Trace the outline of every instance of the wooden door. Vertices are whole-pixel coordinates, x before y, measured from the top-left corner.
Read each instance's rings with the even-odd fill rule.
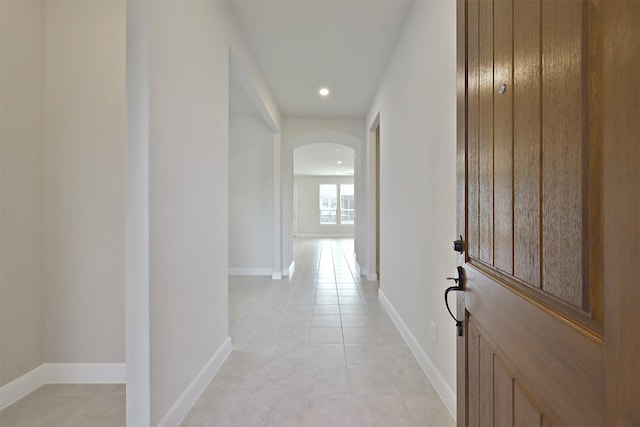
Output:
[[[640,1],[515,0],[458,0],[458,231],[465,239],[465,252],[459,259],[464,268],[464,292],[458,300],[458,316],[464,318],[464,334],[458,341],[458,426],[599,426],[640,425],[640,333],[637,329],[640,324],[640,165],[640,85],[637,80],[640,49]]]

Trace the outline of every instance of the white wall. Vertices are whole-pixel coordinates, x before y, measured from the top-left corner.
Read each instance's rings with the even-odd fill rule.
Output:
[[[260,117],[231,117],[230,121],[229,152],[229,267],[231,273],[242,274],[256,274],[271,275],[273,264],[273,211],[274,207],[273,192],[273,134]]]
[[[124,362],[124,155],[125,109],[124,68],[125,4],[121,2],[21,2],[2,1],[2,241],[2,286],[1,385],[44,363],[67,363]]]
[[[362,182],[363,163],[364,158],[361,154],[362,146],[366,134],[363,120],[358,118],[326,118],[316,119],[291,117],[283,120],[282,139],[283,143],[282,158],[282,224],[283,254],[282,258],[283,270],[287,269],[294,259],[293,248],[293,176],[293,150],[299,146],[312,143],[323,142],[331,142],[346,145],[355,150],[355,182],[356,210],[360,210],[360,204],[365,200],[364,189]],[[366,220],[365,216],[359,216],[354,231],[357,252],[361,242],[366,240],[365,228]]]
[[[2,1],[2,184],[2,375],[2,384],[43,362],[124,362],[124,309],[125,69],[126,1],[58,2],[20,2],[20,11],[7,1]],[[229,50],[233,50],[262,113],[268,115],[270,126],[280,129],[280,115],[226,3],[169,1],[149,3],[150,112],[132,115],[143,130],[148,120],[150,151],[140,150],[139,166],[150,165],[149,188],[141,190],[150,197],[149,301],[150,305],[151,389],[141,387],[135,392],[150,394],[152,423],[157,424],[181,398],[228,337],[227,317],[228,133]],[[137,347],[129,354],[138,361],[150,354]],[[145,233],[133,234],[134,244],[143,243]],[[133,281],[126,285],[136,288],[145,284]],[[4,267],[17,259],[15,270]],[[145,263],[134,256],[128,262]],[[137,319],[134,307],[128,319]]]
[[[455,275],[456,259],[450,245],[456,236],[456,177],[455,172],[456,118],[456,46],[455,42],[456,4],[451,1],[418,1],[413,4],[405,26],[367,118],[367,129],[371,128],[376,116],[380,113],[381,145],[381,207],[381,265],[380,290],[388,299],[448,386],[449,390],[440,390],[444,400],[455,414],[456,363],[454,323],[446,311],[443,300],[443,292],[450,284],[444,277]],[[437,342],[432,341],[430,335],[431,320],[437,324]],[[371,139],[366,147],[373,147]]]
[[[227,2],[162,1],[149,3],[150,119],[150,238],[151,418],[153,426],[164,419],[177,420],[175,413],[188,408],[191,395],[186,396],[200,373],[228,341],[228,293],[229,89],[230,48],[263,106],[262,111],[271,112],[271,121],[280,126],[277,109],[264,84]]]
[[[354,184],[354,177],[342,177],[330,176],[326,177],[312,176],[294,176],[294,183],[297,187],[297,225],[298,231],[296,235],[300,237],[354,237],[354,225],[335,225],[319,224],[319,218],[320,213],[319,206],[319,184]],[[356,210],[356,216],[359,214]]]
[[[44,12],[42,2],[8,1],[2,0],[0,4],[0,121],[0,228],[0,387],[44,363],[44,306],[42,282],[43,232],[43,196],[42,151],[43,113],[42,109],[43,89],[43,26]]]
[[[85,2],[59,1],[45,3],[44,58],[44,275],[46,354],[46,362],[125,362],[124,293],[124,183],[125,99],[125,3],[109,1]]]
[[[217,11],[218,4],[206,2],[169,2],[150,2],[150,134],[151,145],[150,170],[151,356],[151,393],[152,426],[159,422],[228,336],[227,319],[227,270],[228,112],[227,103],[228,47],[224,33],[225,22]]]

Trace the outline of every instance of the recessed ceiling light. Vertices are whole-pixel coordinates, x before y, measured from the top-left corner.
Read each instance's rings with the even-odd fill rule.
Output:
[[[341,161],[337,161],[337,164],[340,165],[344,162]]]
[[[319,90],[319,94],[322,96],[328,96],[330,92],[328,88],[322,88]]]

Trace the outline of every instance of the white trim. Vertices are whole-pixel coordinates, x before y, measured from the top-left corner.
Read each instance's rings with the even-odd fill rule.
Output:
[[[126,363],[76,363],[52,364],[44,363],[0,388],[0,410],[4,409],[36,390],[44,384],[99,384],[114,383],[121,384],[126,382]]]
[[[455,421],[457,417],[456,400],[456,394],[449,386],[444,378],[424,351],[419,343],[385,295],[381,288],[379,291],[379,300],[390,316],[395,325],[406,342],[420,365]]]
[[[292,261],[288,269],[288,274],[289,276],[293,276],[295,272],[296,266],[295,261],[296,260]]]
[[[358,263],[359,268],[359,272],[361,276],[365,276],[366,280],[369,281],[377,281],[378,279],[378,274],[376,273],[370,273],[368,269],[360,267]]]
[[[150,292],[150,101],[149,97],[150,65],[150,55],[149,42],[150,34],[149,1],[126,1],[126,85],[125,90],[126,98],[125,189],[125,261],[125,359],[127,363],[126,384],[126,426],[151,426],[151,420]]]
[[[271,268],[228,268],[228,276],[272,276],[273,272]]]
[[[282,138],[281,133],[277,132],[273,134],[272,150],[273,152],[272,172],[273,176],[272,184],[273,208],[273,239],[272,280],[280,280],[282,277],[283,264],[282,257],[282,225],[283,221],[282,212],[282,168],[281,164],[282,158]]]
[[[298,234],[294,237],[299,238],[325,238],[329,239],[334,238],[354,238],[354,234],[352,233],[350,234]]]
[[[126,363],[56,363],[54,364],[45,364],[45,376],[44,380],[45,384],[105,384],[109,383],[114,384],[122,384],[126,383]]]
[[[296,260],[292,261],[287,270],[283,271],[283,276],[286,277],[291,277],[294,275],[295,271],[295,261]]]
[[[191,409],[199,397],[232,351],[232,339],[228,337],[185,390],[157,425],[159,427],[168,427],[179,426]]]
[[[45,372],[45,365],[43,364],[1,387],[0,388],[0,410],[3,410],[14,403],[36,390],[44,384]]]
[[[376,147],[378,143],[376,136],[376,130],[380,125],[380,110],[375,113],[374,118],[369,127],[368,138],[365,144],[365,153],[364,158],[366,174],[365,178],[366,196],[367,227],[366,232],[368,240],[367,250],[365,252],[366,259],[365,261],[369,268],[375,273],[376,268],[379,264],[377,257],[377,245],[379,240],[377,235],[379,230],[377,230],[378,213],[376,209],[376,203],[381,203],[377,199],[379,192],[376,187],[376,174],[380,172],[376,167],[377,162],[376,160],[377,152]]]

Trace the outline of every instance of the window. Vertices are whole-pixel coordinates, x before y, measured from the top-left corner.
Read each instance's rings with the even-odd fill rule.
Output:
[[[327,225],[345,224],[344,225],[354,224],[355,214],[354,184],[320,184],[319,191],[320,224]],[[338,199],[340,202],[338,206]]]
[[[341,216],[340,216],[342,224],[354,224],[355,214],[354,191],[354,184],[341,184],[340,187],[340,210]]]
[[[321,184],[320,187],[320,224],[337,224],[337,185]]]

